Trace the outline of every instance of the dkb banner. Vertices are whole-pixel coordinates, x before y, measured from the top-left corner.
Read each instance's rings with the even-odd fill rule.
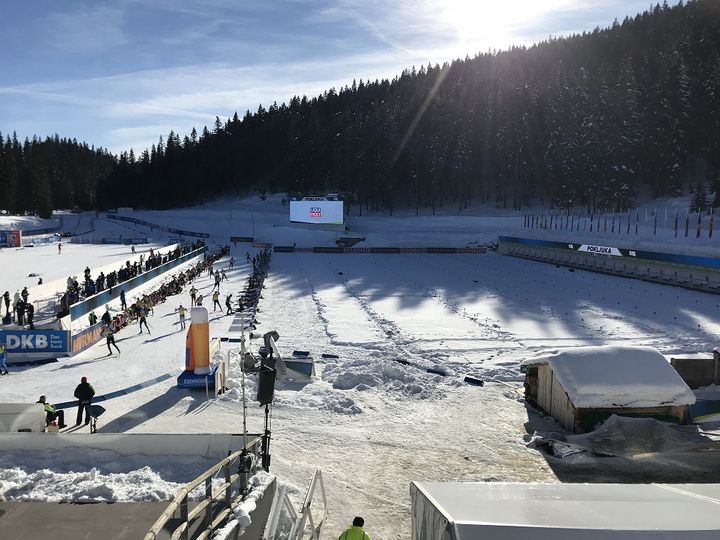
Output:
[[[70,332],[58,330],[0,330],[0,342],[5,346],[7,353],[42,353],[65,354],[69,352],[70,336]]]

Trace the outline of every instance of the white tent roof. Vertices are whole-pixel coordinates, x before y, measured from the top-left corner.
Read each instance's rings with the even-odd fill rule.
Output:
[[[570,347],[550,355],[526,360],[523,365],[549,364],[554,374],[576,408],[594,408],[647,407],[692,405],[695,401],[695,395],[661,353],[650,347],[620,346]]]
[[[412,482],[411,487],[412,519],[412,539],[463,540],[481,538],[485,540],[506,540],[530,537],[534,540],[590,540],[650,538],[657,539],[689,540],[717,538],[720,533],[720,485],[612,484],[530,484],[463,482]]]

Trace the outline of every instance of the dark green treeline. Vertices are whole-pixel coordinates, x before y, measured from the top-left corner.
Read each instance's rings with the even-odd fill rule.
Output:
[[[42,140],[35,138],[20,143],[15,135],[4,137],[0,133],[0,209],[7,210],[13,213],[36,213],[42,217],[50,217],[53,208],[72,208],[77,206],[83,209],[93,209],[97,207],[96,193],[97,185],[101,179],[107,178],[116,163],[115,157],[103,150],[90,147],[84,143],[79,143],[75,140],[61,139],[56,135]]]

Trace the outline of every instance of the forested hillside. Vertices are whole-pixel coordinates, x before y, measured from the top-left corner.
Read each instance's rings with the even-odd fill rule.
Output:
[[[20,143],[15,135],[4,138],[0,133],[0,208],[15,213],[31,212],[36,213],[42,217],[49,217],[55,208],[71,208],[78,206],[83,209],[93,209],[97,206],[96,191],[99,181],[109,175],[116,162],[115,157],[103,150],[89,147],[74,140],[61,139],[56,135],[43,141],[35,138]]]
[[[121,153],[109,177],[82,170],[88,190],[74,190],[75,204],[93,204],[92,178],[98,178],[97,203],[102,207],[124,205],[162,208],[195,203],[219,195],[266,191],[341,191],[370,209],[429,208],[451,205],[461,209],[474,202],[488,202],[507,209],[537,204],[559,207],[584,206],[590,209],[627,208],[639,197],[674,195],[692,190],[696,206],[719,205],[710,193],[720,193],[720,1],[697,0],[672,7],[658,6],[642,14],[589,33],[495,53],[487,53],[448,64],[409,69],[393,80],[360,81],[314,98],[301,97],[226,120],[183,137],[171,132],[146,151]],[[49,175],[53,206],[62,206],[61,200],[56,177]]]

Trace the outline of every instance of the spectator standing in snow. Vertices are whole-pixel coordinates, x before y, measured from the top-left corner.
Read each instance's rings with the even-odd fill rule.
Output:
[[[85,425],[90,424],[90,407],[92,399],[95,394],[94,388],[87,381],[87,377],[81,377],[81,383],[75,388],[74,395],[78,400],[78,411],[76,419],[76,425],[80,425],[82,419],[83,411],[85,411]]]
[[[352,526],[346,530],[339,536],[339,540],[371,540],[369,535],[363,530],[364,523],[364,519],[361,517],[355,517]]]
[[[9,372],[7,368],[6,360],[7,358],[7,354],[3,345],[1,343],[0,346],[0,375],[5,375],[9,374]]]
[[[14,317],[15,315],[15,319],[17,322],[17,309],[18,305],[21,300],[19,292],[17,289],[13,297],[13,304],[12,302]]]
[[[27,303],[29,293],[26,286],[22,289],[21,296],[22,298],[25,303]]]
[[[6,310],[6,316],[9,315],[10,311],[10,304],[11,302],[10,295],[9,291],[5,291],[3,295],[3,300],[5,304]]]
[[[34,317],[34,307],[32,303],[27,303],[26,306],[26,311],[27,323],[29,326],[30,331],[35,329],[33,321]]]
[[[97,322],[97,317],[95,313],[93,312],[91,312],[88,316],[89,323],[91,326],[96,324]]]
[[[106,305],[106,310],[104,314],[102,315],[101,320],[105,325],[109,326],[111,322],[112,319],[109,313],[107,306]]]

